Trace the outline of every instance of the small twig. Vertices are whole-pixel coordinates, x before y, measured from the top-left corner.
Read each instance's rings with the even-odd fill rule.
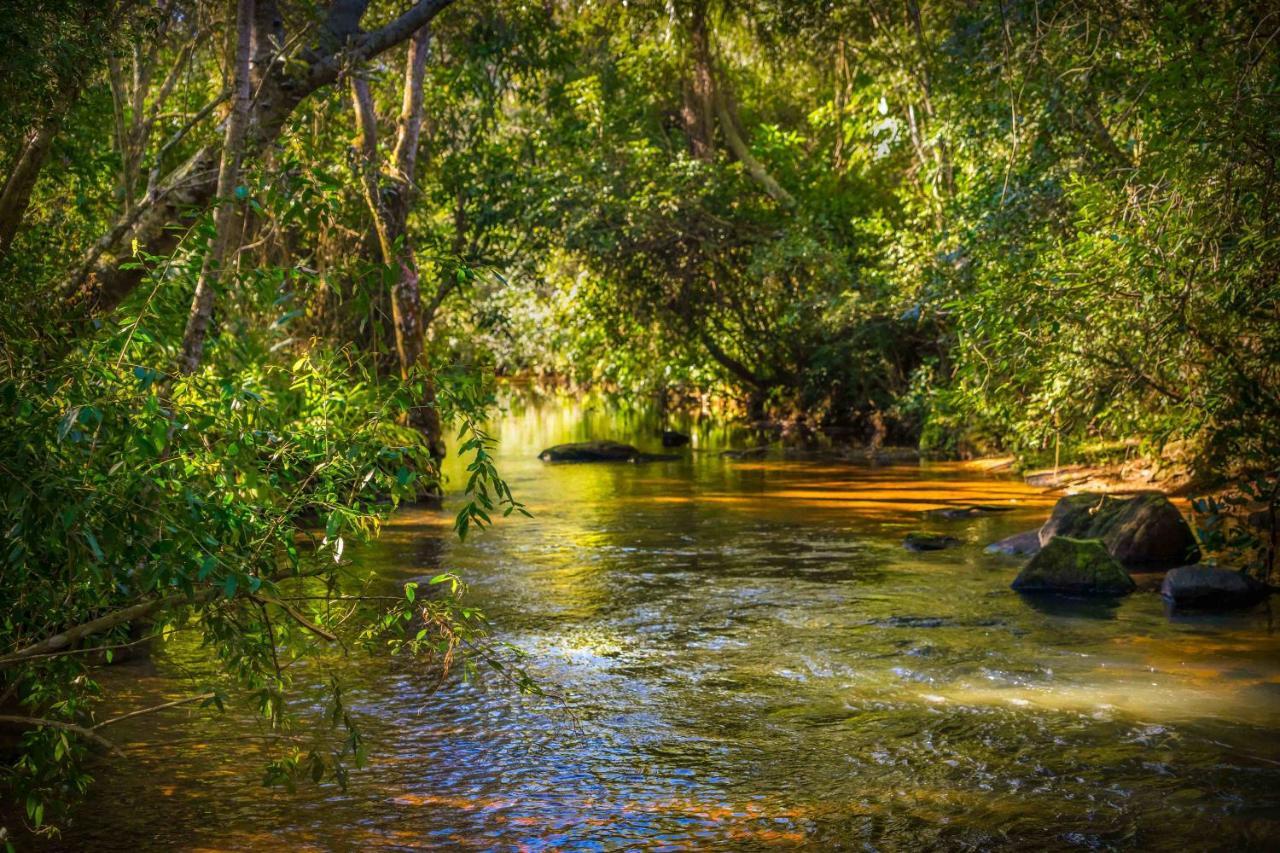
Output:
[[[338,639],[336,635],[324,628],[310,621],[293,606],[282,600],[260,594],[253,596],[255,600],[265,604],[272,604],[282,609],[285,613],[302,626],[323,639],[332,642]]]
[[[128,719],[168,708],[210,699],[215,697],[216,693],[211,692],[172,701],[127,713],[104,721],[93,726],[94,730]]]

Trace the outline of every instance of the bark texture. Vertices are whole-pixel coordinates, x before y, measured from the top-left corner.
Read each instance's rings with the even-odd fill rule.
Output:
[[[715,117],[714,108],[714,84],[711,64],[710,39],[705,1],[699,0],[692,7],[690,25],[690,45],[694,60],[692,75],[686,87],[682,118],[691,153],[697,158],[708,161],[713,158],[715,149],[714,136]]]
[[[425,330],[420,278],[412,242],[406,226],[412,203],[417,152],[422,121],[424,73],[430,47],[430,32],[424,25],[410,39],[396,141],[389,170],[384,176],[378,151],[376,114],[367,79],[354,75],[351,84],[361,158],[362,189],[374,222],[382,262],[392,277],[391,300],[397,355],[403,380],[421,377],[426,385],[422,404],[414,408],[410,423],[422,432],[435,458],[442,458],[444,450],[433,385],[423,369]]]
[[[255,0],[236,0],[236,43],[233,86],[234,98],[227,118],[216,191],[218,201],[214,211],[214,234],[204,256],[184,334],[178,369],[182,374],[191,374],[198,368],[212,315],[218,279],[229,265],[231,245],[238,221],[235,195],[238,184],[252,97],[250,74],[250,60]]]
[[[0,258],[6,255],[30,204],[31,194],[61,122],[65,108],[53,116],[48,117],[29,135],[9,176],[0,195]]]

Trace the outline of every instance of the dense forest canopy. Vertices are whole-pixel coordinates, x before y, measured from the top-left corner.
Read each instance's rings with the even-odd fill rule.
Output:
[[[5,181],[0,201],[0,420],[0,513],[6,533],[0,558],[0,720],[27,726],[2,774],[33,825],[88,782],[80,760],[106,741],[94,722],[92,665],[158,631],[198,630],[227,676],[192,695],[206,703],[246,699],[286,726],[290,672],[279,656],[304,656],[338,636],[448,661],[461,642],[496,664],[502,652],[480,647],[481,620],[455,593],[379,604],[343,571],[344,539],[371,534],[396,501],[437,490],[446,432],[474,459],[458,532],[521,508],[494,468],[482,424],[495,376],[536,373],[631,393],[716,397],[749,418],[796,418],[873,443],[911,444],[940,455],[1014,451],[1031,460],[1137,447],[1155,456],[1174,447],[1200,477],[1236,480],[1273,501],[1280,432],[1280,18],[1270,2],[1059,0],[772,2],[753,0],[33,0],[0,14],[0,124]],[[364,751],[354,725],[346,737],[281,755],[269,778],[340,775]],[[330,718],[349,724],[335,683]]]

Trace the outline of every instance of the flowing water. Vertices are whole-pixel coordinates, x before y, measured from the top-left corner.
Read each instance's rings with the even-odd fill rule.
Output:
[[[261,787],[265,744],[245,716],[178,709],[119,726],[134,759],[98,768],[95,791],[63,845],[97,849],[825,849],[1277,849],[1280,845],[1280,642],[1267,607],[1226,617],[1172,618],[1149,589],[1113,605],[1024,600],[1007,587],[1019,563],[982,552],[984,543],[1040,523],[1055,499],[1010,477],[943,464],[876,467],[811,459],[730,460],[715,451],[745,437],[703,424],[678,462],[548,466],[535,455],[553,442],[609,437],[657,450],[654,415],[564,401],[517,403],[493,424],[501,469],[535,517],[508,520],[460,545],[451,539],[446,513],[406,509],[355,560],[387,588],[446,568],[462,575],[500,637],[528,653],[528,666],[564,702],[522,698],[500,680],[437,685],[435,675],[403,662],[351,663],[343,675],[372,752],[345,792],[329,783],[289,791]],[[175,680],[192,662],[176,647],[158,652],[153,674],[126,682],[136,702],[180,695]],[[923,509],[976,503],[1008,505],[1013,511],[965,521],[922,521]],[[953,550],[913,555],[899,544],[912,529],[948,533],[964,541]]]

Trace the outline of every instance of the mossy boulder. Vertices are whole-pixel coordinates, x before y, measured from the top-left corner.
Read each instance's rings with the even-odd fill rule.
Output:
[[[1059,536],[1048,541],[1022,570],[1012,584],[1014,590],[1025,593],[1051,593],[1093,596],[1114,596],[1125,595],[1133,591],[1135,583],[1123,566],[1110,555],[1100,540],[1085,540]]]
[[[1065,497],[1058,501],[1050,517],[1040,530],[1039,538],[1042,547],[1055,537],[1100,540],[1109,554],[1126,568],[1139,571],[1159,570],[1195,563],[1201,558],[1195,535],[1177,508],[1160,492],[1144,492],[1131,495],[1084,493]]]

